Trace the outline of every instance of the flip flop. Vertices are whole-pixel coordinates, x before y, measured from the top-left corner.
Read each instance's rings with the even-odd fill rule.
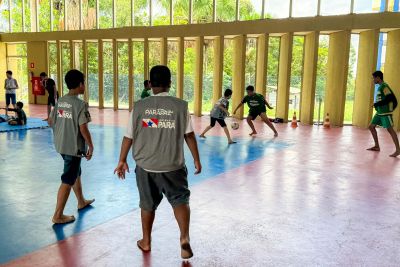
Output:
[[[147,253],[151,251],[151,249],[145,250],[147,249],[143,249],[140,245],[138,240],[137,242],[137,245],[140,250],[145,253]]]
[[[191,247],[189,243],[185,243],[181,245],[181,257],[184,259],[188,259],[192,257],[193,257],[193,253]],[[188,255],[183,255],[186,254]]]

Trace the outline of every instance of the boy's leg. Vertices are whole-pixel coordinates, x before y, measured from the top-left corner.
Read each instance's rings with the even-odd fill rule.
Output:
[[[72,187],[76,197],[78,201],[78,210],[80,210],[92,204],[95,200],[96,199],[86,200],[83,195],[81,181],[81,177],[79,176]]]
[[[251,136],[257,134],[256,130],[255,129],[254,125],[252,121],[254,118],[250,115],[249,115],[246,120],[247,120],[247,122],[252,130],[252,131],[249,135]]]
[[[69,196],[71,190],[71,186],[67,184],[62,183],[59,188],[57,198],[57,202],[55,211],[54,215],[52,219],[53,223],[60,224],[68,223],[74,221],[76,217],[72,216],[68,216],[63,214],[64,209]]]
[[[229,131],[226,125],[225,127],[224,125],[223,129],[227,137],[229,145],[230,144],[237,143],[235,142],[231,139]]]
[[[181,257],[185,259],[193,257],[193,253],[190,246],[189,226],[190,224],[190,206],[187,204],[181,204],[183,205],[178,205],[173,208],[175,217],[177,221],[180,231],[181,256]]]
[[[155,211],[147,211],[143,209],[141,209],[141,216],[142,230],[143,238],[137,242],[138,247],[143,251],[146,252],[151,250],[151,238],[152,228],[155,217]]]
[[[49,119],[51,111],[51,106],[49,103],[47,106],[47,119]]]
[[[204,130],[200,136],[200,137],[205,138],[205,134],[212,128],[214,127],[211,126],[207,126],[205,130]]]
[[[278,133],[274,126],[270,121],[268,117],[265,112],[264,112],[260,114],[260,116],[265,123],[273,130],[275,138],[276,137],[278,136]]]
[[[373,151],[380,151],[379,141],[378,138],[376,129],[376,125],[374,124],[370,124],[369,129],[373,137],[374,142],[374,146],[370,148],[366,149],[368,150]]]
[[[396,157],[400,155],[400,149],[398,137],[396,131],[392,128],[394,127],[390,127],[387,129],[391,136],[395,145],[396,150],[393,154],[389,155],[392,157]]]

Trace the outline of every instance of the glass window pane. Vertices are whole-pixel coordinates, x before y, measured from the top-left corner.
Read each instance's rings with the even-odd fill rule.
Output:
[[[144,83],[144,42],[136,41],[134,42],[133,43],[133,55],[134,77],[134,101],[136,101],[140,100],[141,93],[144,88],[143,81]]]
[[[171,79],[172,81],[170,91],[170,95],[172,96],[176,96],[177,80],[177,72],[178,52],[178,43],[175,41],[169,41],[168,44],[168,67],[170,68],[171,74]]]
[[[213,18],[212,16],[213,14],[213,1],[211,0],[207,0],[203,1],[193,1],[193,7],[192,22],[195,23],[208,23],[212,22]]]
[[[149,0],[144,0],[140,1],[134,1],[134,25],[137,26],[149,26]]]
[[[45,32],[50,31],[50,1],[48,0],[40,0],[42,1],[38,1],[38,9],[39,25],[39,29],[41,32]]]
[[[103,47],[103,64],[104,86],[104,107],[112,107],[114,106],[113,99],[114,99],[113,94],[113,90],[114,86],[113,81],[114,81],[113,62],[113,47],[112,42],[104,42]]]
[[[96,27],[96,0],[82,0],[82,13],[83,25],[83,29],[95,29]]]
[[[65,29],[64,16],[64,2],[59,0],[53,0],[53,30],[56,31],[62,31]]]
[[[349,65],[347,82],[346,97],[344,117],[344,124],[352,124],[353,111],[355,91],[355,85],[356,73],[358,56],[359,34],[352,34],[351,37],[350,49],[349,60]]]
[[[155,1],[153,0],[152,7],[152,21],[154,26],[161,25],[170,25],[170,1]]]
[[[239,0],[239,10],[240,20],[253,20],[260,19],[262,14],[262,0]]]
[[[222,22],[235,21],[236,17],[236,5],[235,1],[229,1],[219,0],[215,0],[217,1],[216,5],[217,21]]]
[[[280,37],[270,37],[269,40],[268,56],[267,77],[267,86],[266,99],[269,103],[275,109],[267,109],[267,115],[274,118],[276,116],[277,92],[278,77],[279,69],[280,44]]]
[[[116,21],[117,27],[122,27],[131,26],[131,0],[115,0],[116,2]]]
[[[290,0],[265,0],[265,18],[285,18],[289,17],[289,14]]]
[[[293,41],[291,72],[290,90],[289,99],[289,109],[288,116],[289,122],[292,118],[295,111],[298,119],[299,115],[300,98],[302,82],[303,64],[304,40],[304,36],[294,36]]]
[[[292,9],[292,16],[295,17],[309,17],[316,16],[317,14],[318,4],[318,0],[293,0]]]
[[[149,69],[150,71],[153,66],[160,65],[161,63],[161,45],[159,41],[150,41],[149,44]]]
[[[12,70],[13,76],[18,82],[20,88],[16,92],[17,101],[21,101],[27,104],[28,100],[28,83],[27,60],[27,53],[26,44],[11,44],[13,45],[7,44],[7,69]]]
[[[324,109],[325,89],[327,73],[328,52],[329,48],[329,35],[319,35],[318,61],[317,66],[316,88],[315,99],[314,116],[314,120],[322,124],[324,119]]]
[[[9,32],[9,2],[7,1],[1,1],[0,4],[0,32]]]
[[[214,48],[213,44],[214,44],[213,40],[204,40],[204,49],[203,72],[203,84],[202,107],[202,114],[209,114],[211,110],[213,105],[212,101],[213,95],[213,83],[214,61],[213,63],[214,55]]]
[[[246,49],[245,70],[245,86],[250,85],[256,86],[255,85],[256,63],[257,47],[257,39],[255,38],[247,38],[246,43]]]
[[[90,106],[99,106],[99,92],[98,87],[99,89],[99,83],[98,79],[99,75],[98,68],[99,67],[98,62],[98,43],[96,42],[88,42],[87,44],[88,60],[88,85],[87,87],[89,91],[89,102]]]
[[[74,42],[74,52],[75,56],[74,63],[75,65],[73,66],[74,68],[83,72],[84,63],[83,60],[83,43],[81,42]]]
[[[66,85],[65,80],[64,78],[67,72],[71,69],[70,62],[71,58],[70,43],[68,42],[64,42],[61,44],[62,50],[62,63],[61,61],[62,67],[62,72],[61,76],[63,81],[63,95],[67,94],[69,91],[69,90]]]
[[[184,42],[184,82],[183,99],[189,103],[189,111],[193,113],[194,107],[194,84],[195,62],[195,42],[186,40]]]
[[[380,5],[381,1],[367,0],[354,0],[354,13],[372,13],[379,12],[380,8]]]
[[[129,70],[128,47],[128,42],[118,42],[118,98],[119,108],[129,108]]]
[[[223,81],[223,88],[221,88],[221,89],[223,93],[225,89],[232,89],[232,83],[233,63],[233,40],[229,39],[225,39],[224,42],[224,52]]]
[[[53,79],[56,83],[57,86],[57,73],[58,75],[57,68],[57,44],[52,42],[51,42],[49,43],[48,44],[48,49],[49,67],[49,77]]]
[[[113,26],[113,1],[111,0],[98,0],[99,2],[99,15],[98,13],[99,19],[99,25],[100,29],[112,28]]]
[[[26,32],[31,32],[31,28],[30,5],[30,0],[23,0],[24,6],[24,25],[23,25],[25,33]]]
[[[11,0],[11,24],[12,28],[11,31],[14,32],[22,32],[22,26],[23,28],[22,21],[22,0]]]
[[[394,2],[393,11],[396,12],[400,12],[400,1],[399,0],[395,0]]]
[[[189,23],[189,1],[187,0],[185,1],[173,1],[173,19],[174,25],[187,24]]]
[[[338,0],[334,1],[330,0],[321,0],[321,15],[334,15],[349,14],[350,12],[350,7],[351,1],[347,0]]]

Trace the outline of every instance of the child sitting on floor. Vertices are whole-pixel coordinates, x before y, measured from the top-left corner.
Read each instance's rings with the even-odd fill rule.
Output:
[[[27,121],[26,115],[23,109],[23,103],[21,102],[17,102],[16,105],[16,109],[8,108],[8,111],[12,111],[16,113],[16,118],[12,118],[8,120],[8,124],[11,125],[15,126],[16,125],[26,125]],[[6,108],[2,108],[2,109],[6,109],[7,110]]]

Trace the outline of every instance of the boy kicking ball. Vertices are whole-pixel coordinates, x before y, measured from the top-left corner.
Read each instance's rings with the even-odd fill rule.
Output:
[[[205,135],[209,130],[215,126],[216,122],[218,122],[223,129],[228,139],[228,144],[231,144],[236,143],[231,139],[229,131],[225,122],[225,118],[230,115],[229,114],[229,99],[231,98],[232,94],[232,90],[230,89],[226,89],[224,93],[224,96],[218,100],[218,101],[214,106],[210,114],[211,123],[210,124],[203,132],[200,136],[202,138],[206,138]]]
[[[90,132],[89,133],[88,124],[91,120],[90,114],[88,110],[88,104],[78,98],[78,95],[83,94],[85,90],[84,74],[77,70],[69,70],[64,79],[69,90],[68,94],[61,97],[51,112],[48,123],[53,128],[55,148],[58,153],[60,153],[64,161],[64,170],[61,179],[61,184],[58,191],[56,208],[52,221],[55,224],[63,224],[73,222],[76,218],[71,215],[64,215],[64,209],[72,188],[78,200],[78,211],[92,204],[94,200],[86,200],[83,195],[81,180],[81,160],[83,156],[88,160],[92,159],[93,151],[93,145]],[[85,150],[86,144],[88,145],[88,151]]]
[[[254,87],[250,85],[246,88],[247,95],[242,101],[235,110],[233,113],[234,115],[238,109],[246,103],[248,104],[249,109],[249,114],[247,118],[247,122],[252,130],[250,136],[256,135],[257,133],[255,129],[254,125],[252,121],[256,119],[259,115],[263,121],[273,130],[275,138],[279,135],[273,124],[270,121],[266,114],[266,105],[269,109],[273,109],[261,94],[254,93]]]

